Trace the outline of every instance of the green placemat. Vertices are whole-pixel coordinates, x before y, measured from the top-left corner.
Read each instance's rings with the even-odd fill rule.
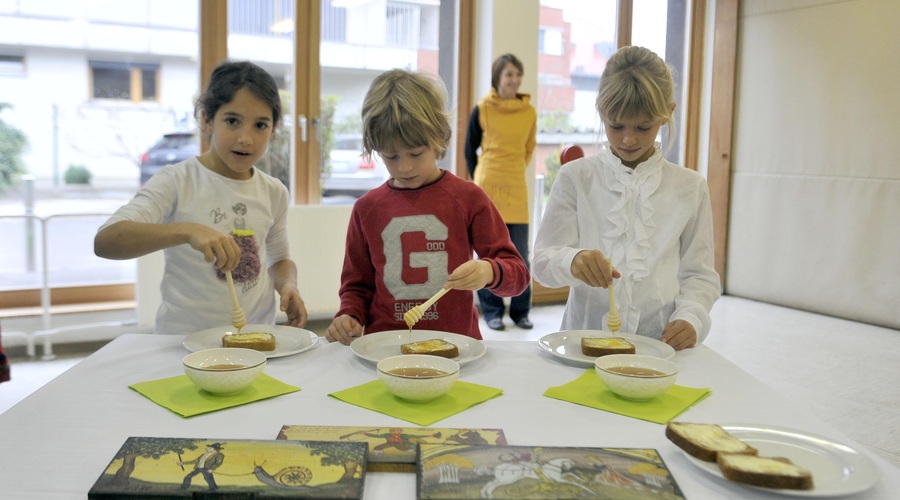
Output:
[[[421,426],[427,426],[502,394],[502,390],[486,386],[459,381],[454,384],[448,392],[431,401],[420,403],[410,402],[392,395],[380,380],[375,380],[365,384],[333,393],[330,396],[345,402],[382,413],[414,423]]]
[[[551,387],[545,391],[544,396],[574,403],[606,411],[661,424],[665,424],[710,394],[711,390],[707,388],[694,388],[674,385],[661,395],[648,401],[632,401],[621,398],[608,389],[603,383],[592,368],[573,381],[561,386]]]
[[[156,403],[183,417],[189,417],[249,403],[285,394],[299,391],[300,388],[284,383],[263,373],[252,385],[239,393],[231,395],[217,396],[202,390],[195,386],[186,375],[179,376],[132,384],[129,387]]]

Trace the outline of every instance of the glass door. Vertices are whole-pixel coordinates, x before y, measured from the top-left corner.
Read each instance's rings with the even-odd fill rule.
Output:
[[[360,110],[366,93],[373,79],[384,71],[395,68],[404,68],[440,76],[451,91],[455,74],[452,64],[455,56],[452,43],[442,47],[441,32],[455,32],[455,1],[374,1],[321,0],[319,48],[319,72],[320,112],[316,122],[316,136],[320,149],[321,190],[323,204],[347,204],[388,180],[389,175],[381,159],[376,154],[369,160],[362,158],[362,143]]]

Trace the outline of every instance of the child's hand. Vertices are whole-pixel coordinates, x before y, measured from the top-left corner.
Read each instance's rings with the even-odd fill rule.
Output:
[[[287,313],[287,326],[302,327],[306,326],[308,315],[305,304],[300,295],[299,291],[295,285],[291,284],[283,287],[279,292],[281,298],[280,303],[280,310]]]
[[[349,345],[355,338],[362,336],[363,332],[363,328],[357,320],[351,316],[345,314],[334,319],[331,325],[327,328],[326,339],[330,342],[338,341],[345,345]]]
[[[684,320],[676,320],[667,324],[660,339],[671,346],[676,350],[682,350],[686,348],[690,348],[696,346],[697,336],[696,331],[690,323]]]
[[[577,253],[571,265],[570,270],[573,277],[593,287],[598,287],[607,288],[614,278],[622,277],[618,270],[613,270],[611,265],[607,261],[603,253],[598,250],[585,250]]]
[[[483,260],[470,260],[457,267],[449,276],[444,288],[462,290],[478,290],[490,283],[494,281],[494,274],[492,265],[488,262]]]
[[[237,243],[231,235],[220,232],[206,226],[198,224],[192,229],[189,241],[190,246],[203,254],[206,262],[214,262],[214,268],[224,271],[230,271],[236,268],[240,261],[241,251]]]

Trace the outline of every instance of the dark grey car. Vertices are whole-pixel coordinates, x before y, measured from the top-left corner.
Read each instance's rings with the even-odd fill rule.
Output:
[[[154,174],[164,166],[185,160],[199,154],[199,143],[197,135],[189,132],[183,133],[171,133],[165,135],[145,153],[141,157],[140,169],[141,173],[140,184],[142,185]]]

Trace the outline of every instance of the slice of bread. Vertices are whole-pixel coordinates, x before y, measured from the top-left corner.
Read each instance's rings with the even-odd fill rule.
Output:
[[[665,433],[667,438],[684,451],[697,459],[709,462],[716,462],[719,453],[728,453],[748,455],[756,455],[758,451],[744,442],[730,434],[720,426],[713,424],[678,422],[668,422]]]
[[[582,353],[587,356],[598,357],[613,354],[635,354],[636,350],[635,346],[630,342],[620,337],[582,337],[581,342]]]
[[[276,344],[276,340],[274,334],[263,332],[247,332],[249,333],[229,334],[223,335],[222,342],[223,347],[235,347],[252,349],[260,351],[271,351],[275,350]]]
[[[763,457],[743,454],[725,453],[718,453],[717,462],[724,477],[731,481],[759,487],[780,489],[803,490],[814,489],[813,478],[811,472],[782,457]]]
[[[432,339],[403,344],[400,347],[402,354],[426,354],[439,356],[447,358],[454,358],[459,356],[459,350],[457,345],[443,339]]]

